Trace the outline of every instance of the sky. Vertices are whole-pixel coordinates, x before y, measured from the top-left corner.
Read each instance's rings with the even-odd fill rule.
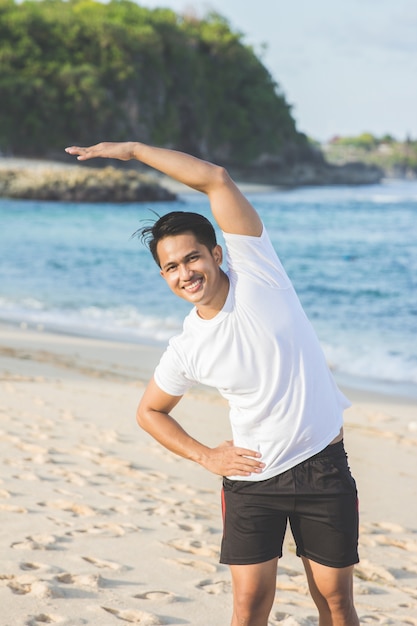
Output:
[[[139,5],[150,8],[169,7],[178,13],[191,12],[202,18],[208,10],[214,10],[227,18],[233,31],[242,32],[244,44],[251,45],[280,87],[290,105],[299,130],[312,138],[323,142],[337,135],[355,136],[367,131],[379,137],[388,133],[401,140],[410,137],[417,140],[417,0],[137,0]]]

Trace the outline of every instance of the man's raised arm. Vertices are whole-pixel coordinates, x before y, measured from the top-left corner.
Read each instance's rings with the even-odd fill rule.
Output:
[[[221,230],[225,232],[245,235],[260,236],[262,232],[262,223],[259,216],[254,208],[237,187],[224,168],[184,153],[169,149],[153,147],[139,142],[126,142],[120,143],[104,142],[88,147],[78,147],[74,146],[66,148],[66,152],[77,157],[81,161],[93,158],[112,158],[126,161],[135,159],[192,188],[204,193],[208,196],[213,216]]]

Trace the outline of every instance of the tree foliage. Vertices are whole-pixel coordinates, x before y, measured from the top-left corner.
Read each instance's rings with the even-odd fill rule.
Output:
[[[128,0],[111,0],[107,5],[91,0],[27,0],[19,4],[13,0],[0,0],[0,150],[16,154],[49,154],[69,143],[89,144],[103,139],[124,140],[133,138],[189,151],[200,156],[238,164],[254,162],[264,155],[279,155],[288,144],[308,152],[308,143],[304,135],[297,132],[290,108],[279,88],[250,46],[245,45],[242,34],[232,31],[227,21],[217,13],[209,13],[202,19],[178,15],[167,9],[146,9]]]
[[[332,163],[339,164],[354,161],[359,161],[371,165],[375,165],[383,169],[387,175],[401,177],[406,176],[413,177],[417,176],[417,141],[410,137],[403,141],[398,141],[391,134],[386,134],[380,137],[375,136],[370,133],[366,132],[357,136],[335,137],[325,148],[326,158]]]

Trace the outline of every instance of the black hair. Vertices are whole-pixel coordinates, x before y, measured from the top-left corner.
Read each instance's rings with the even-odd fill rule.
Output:
[[[209,220],[203,216],[197,213],[178,211],[173,211],[161,217],[150,226],[143,227],[136,231],[131,237],[138,236],[141,241],[147,245],[156,263],[160,266],[160,262],[157,253],[157,245],[164,237],[179,235],[190,231],[196,238],[199,243],[205,245],[211,252],[217,244],[216,234],[213,226]]]

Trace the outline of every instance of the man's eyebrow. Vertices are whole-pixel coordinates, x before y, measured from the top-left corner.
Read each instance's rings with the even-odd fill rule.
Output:
[[[176,260],[170,260],[165,263],[162,267],[162,269],[165,269],[171,266],[174,266],[178,264],[178,263],[185,262],[190,258],[193,256],[198,255],[200,254],[199,250],[195,249],[186,254],[179,262]]]
[[[191,257],[197,255],[195,254],[200,254],[199,250],[196,249],[191,251],[186,255],[185,256],[183,260],[185,260]]]
[[[169,267],[170,266],[174,266],[176,265],[176,261],[169,261],[167,262],[160,267],[163,269],[165,269]]]

